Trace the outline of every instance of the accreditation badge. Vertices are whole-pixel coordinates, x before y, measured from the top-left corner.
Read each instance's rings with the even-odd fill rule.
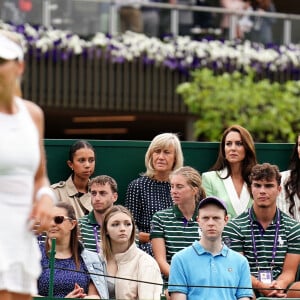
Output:
[[[259,270],[258,273],[258,280],[266,284],[270,284],[273,280],[272,270]]]

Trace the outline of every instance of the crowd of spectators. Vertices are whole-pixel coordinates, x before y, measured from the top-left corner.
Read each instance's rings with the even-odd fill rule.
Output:
[[[242,39],[246,39],[267,44],[273,42],[273,26],[275,22],[274,18],[264,17],[264,12],[276,12],[275,6],[272,0],[116,0],[114,5],[117,9],[117,27],[118,32],[124,32],[128,30],[139,33],[144,33],[148,36],[158,37],[162,38],[171,34],[171,10],[166,8],[150,7],[157,3],[186,5],[188,9],[180,10],[178,15],[179,35],[187,35],[197,38],[210,35],[219,38],[230,38],[229,30],[233,15],[236,19],[234,31],[234,37]],[[110,3],[82,3],[75,1],[66,0],[64,1],[52,1],[55,8],[51,10],[51,17],[53,21],[53,25],[62,29],[69,29],[81,35],[91,35],[99,31],[107,32],[109,27],[108,21]],[[41,15],[42,9],[41,1],[33,0],[21,0],[23,1],[12,0],[8,1],[0,0],[0,19],[18,24],[26,22],[35,24],[42,23]],[[232,11],[235,14],[223,13],[218,13],[206,11],[193,11],[188,8],[192,6],[225,8]],[[238,11],[258,12],[257,16],[239,15]]]
[[[93,177],[96,158],[95,150],[89,141],[78,140],[70,147],[69,158],[66,162],[72,172],[68,179],[50,187],[45,168],[45,160],[41,139],[32,120],[42,120],[41,110],[16,96],[16,85],[23,71],[23,54],[21,46],[9,32],[1,32],[0,37],[0,69],[1,129],[6,142],[2,155],[2,168],[0,173],[2,202],[2,218],[19,237],[28,251],[24,252],[18,248],[7,232],[2,232],[1,257],[8,260],[8,265],[14,266],[14,259],[17,263],[14,269],[8,270],[3,265],[0,274],[0,294],[3,298],[12,291],[13,274],[18,274],[18,295],[26,293],[26,300],[35,289],[34,283],[39,271],[37,259],[41,257],[42,272],[37,279],[39,296],[49,295],[50,272],[49,267],[49,251],[54,242],[56,247],[54,268],[55,274],[54,291],[56,297],[92,298],[129,299],[159,299],[162,291],[173,300],[206,298],[210,295],[224,299],[236,299],[245,300],[262,296],[282,298],[300,298],[300,284],[297,275],[300,258],[299,192],[300,136],[297,136],[291,158],[290,169],[281,173],[276,165],[267,163],[257,164],[254,141],[247,129],[237,125],[229,126],[222,135],[217,160],[211,170],[203,174],[203,184],[200,173],[195,169],[184,165],[184,158],[179,137],[173,133],[162,133],[153,138],[145,155],[145,172],[128,184],[125,206],[115,205],[118,197],[116,180],[106,174]],[[15,132],[16,126],[22,135],[15,135],[14,143],[21,138],[26,157],[19,158],[19,143],[12,150],[6,146],[13,142],[6,131]],[[33,234],[46,234],[39,241],[39,252]],[[14,202],[15,213],[12,224],[9,210]],[[25,162],[30,156],[36,160],[28,166]],[[13,153],[17,167],[12,168],[11,157]],[[29,214],[31,219],[31,226],[25,225]],[[10,249],[19,255],[15,258],[9,253]],[[25,118],[26,126],[22,128],[21,118]],[[32,147],[26,146],[26,142],[32,139]],[[211,287],[211,294],[204,290]],[[26,208],[22,204],[27,197]],[[30,263],[35,269],[30,271]],[[34,194],[33,208],[31,203]]]
[[[115,204],[118,197],[117,184],[113,178],[107,175],[96,176],[88,181],[88,188],[92,209],[84,212],[78,219],[75,214],[76,205],[66,199],[73,199],[72,195],[61,198],[56,208],[51,229],[47,234],[46,242],[41,244],[44,268],[49,262],[44,247],[50,248],[51,244],[50,236],[57,237],[59,250],[63,249],[56,227],[65,226],[63,240],[67,238],[66,232],[80,228],[78,258],[83,250],[98,254],[103,275],[108,276],[99,289],[94,282],[92,277],[83,284],[70,284],[64,295],[100,295],[99,290],[103,293],[108,293],[110,298],[121,297],[125,299],[141,299],[147,295],[152,299],[159,299],[162,290],[168,299],[193,299],[207,293],[198,287],[186,290],[182,285],[207,285],[211,287],[210,293],[214,293],[214,286],[225,285],[226,279],[221,276],[218,280],[198,274],[195,278],[191,272],[197,272],[196,261],[201,260],[208,272],[216,272],[204,263],[211,255],[216,261],[216,267],[222,275],[222,265],[230,268],[235,264],[244,270],[237,274],[231,286],[238,286],[237,282],[245,289],[217,290],[216,294],[224,295],[224,299],[229,299],[235,294],[238,299],[248,299],[262,296],[289,297],[299,297],[298,282],[295,282],[300,256],[299,225],[298,221],[299,199],[298,190],[299,136],[296,141],[291,161],[290,170],[280,173],[276,165],[257,163],[253,138],[246,128],[234,124],[225,130],[221,138],[219,153],[216,162],[209,171],[203,174],[203,187],[201,176],[196,169],[183,165],[183,155],[178,137],[172,133],[164,133],[156,136],[150,144],[145,156],[146,172],[129,184],[125,204],[129,209]],[[74,145],[85,145],[82,152],[78,153],[77,159],[82,162],[82,167],[89,170],[90,164],[88,157],[94,156],[93,147],[86,141],[82,140],[74,143],[70,149],[70,153],[75,153]],[[49,269],[39,280],[40,294],[44,294],[48,291],[46,287],[49,280]],[[199,254],[193,259],[194,263],[186,265],[195,251]],[[60,291],[63,281],[63,277],[55,287]],[[124,278],[137,281],[124,284]],[[68,261],[75,265],[68,267],[76,270],[76,262]],[[144,281],[153,282],[153,286],[145,285]],[[75,171],[68,179],[74,181]],[[82,268],[87,268],[82,257]],[[58,264],[64,258],[57,256]],[[236,252],[243,254],[244,260]],[[60,214],[64,218],[58,221]]]

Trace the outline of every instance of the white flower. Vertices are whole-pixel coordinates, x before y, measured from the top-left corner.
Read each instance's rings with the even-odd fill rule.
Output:
[[[287,68],[300,68],[300,48],[299,44],[282,45],[278,47],[271,48],[267,48],[261,44],[253,44],[249,41],[232,41],[206,40],[196,41],[187,36],[182,37],[170,38],[163,40],[154,37],[150,38],[144,35],[128,31],[122,35],[108,36],[103,33],[97,33],[89,40],[82,39],[77,35],[69,31],[59,30],[52,28],[36,27],[26,24],[19,26],[15,26],[0,22],[0,28],[17,31],[22,34],[26,43],[26,48],[32,47],[40,50],[42,54],[47,54],[47,52],[57,49],[76,55],[82,54],[84,50],[99,48],[104,52],[114,61],[131,61],[142,58],[152,61],[158,65],[167,63],[171,67],[181,66],[188,70],[196,66],[192,65],[196,62],[198,67],[209,67],[213,66],[219,70],[230,67],[230,70],[238,70],[247,68],[249,66],[255,66],[256,69],[267,70],[274,72],[284,70]],[[68,55],[63,59],[68,59]]]

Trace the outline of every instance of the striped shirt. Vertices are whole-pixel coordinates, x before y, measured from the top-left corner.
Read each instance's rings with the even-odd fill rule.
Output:
[[[177,206],[176,204],[172,207],[161,211],[156,212],[153,216],[151,224],[150,238],[163,238],[165,241],[167,261],[170,264],[172,256],[176,253],[184,248],[191,245],[195,240],[199,240],[199,226],[196,220],[198,212],[198,210],[196,209],[193,216],[190,220],[187,220]]]
[[[257,278],[258,274],[258,268],[269,270],[272,268],[273,272],[273,278],[276,279],[281,274],[285,257],[287,253],[298,254],[300,255],[300,224],[284,213],[280,211],[280,223],[276,248],[276,254],[274,259],[274,263],[272,266],[272,253],[276,229],[276,222],[278,215],[277,211],[272,222],[265,231],[260,223],[256,219],[253,209],[250,209],[250,215],[248,210],[229,222],[224,229],[223,234],[224,243],[232,249],[243,253],[249,262],[251,274]],[[258,261],[256,262],[252,239],[251,218],[253,221],[253,229],[257,253]]]
[[[85,248],[91,251],[100,253],[99,252],[99,243],[101,238],[100,235],[100,226],[97,222],[95,218],[93,210],[88,214],[78,219],[78,224],[80,229],[80,233],[83,244]]]

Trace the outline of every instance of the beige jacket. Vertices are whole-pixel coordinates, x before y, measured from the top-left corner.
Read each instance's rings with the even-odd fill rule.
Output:
[[[70,204],[74,207],[77,219],[83,216],[88,213],[92,210],[91,199],[91,197],[89,193],[84,194],[80,197],[78,196],[78,192],[73,182],[72,177],[71,175],[67,180],[68,181],[61,181],[52,185],[51,186],[51,187],[57,196],[59,202],[60,201],[66,202]]]
[[[162,279],[159,267],[155,259],[145,252],[138,248],[134,242],[131,247],[124,253],[118,254],[115,256],[118,268],[116,276],[117,277],[141,281],[157,283],[157,285],[121,279],[116,279],[115,284],[115,289],[116,299],[129,300],[159,300],[162,290]]]

